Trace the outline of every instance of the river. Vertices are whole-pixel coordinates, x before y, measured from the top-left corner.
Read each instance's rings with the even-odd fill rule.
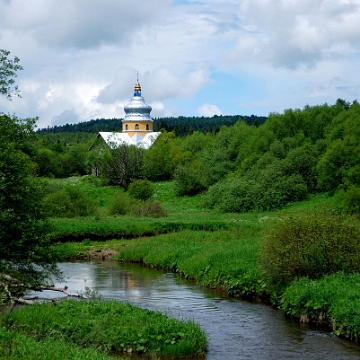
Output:
[[[67,280],[66,284],[71,292],[82,291],[87,287],[95,291],[105,299],[114,299],[124,302],[129,302],[137,306],[162,312],[171,317],[194,320],[207,332],[209,344],[206,360],[241,360],[264,359],[268,360],[297,359],[301,360],[316,359],[337,359],[341,360],[354,359],[360,359],[360,347],[354,344],[335,337],[329,331],[306,325],[299,324],[296,320],[286,319],[284,313],[262,304],[236,300],[229,298],[221,292],[205,289],[185,280],[178,275],[131,264],[119,264],[115,262],[70,262],[58,264]],[[42,298],[59,297],[58,293],[46,292],[36,294]]]

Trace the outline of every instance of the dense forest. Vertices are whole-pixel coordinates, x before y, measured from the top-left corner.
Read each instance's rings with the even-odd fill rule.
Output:
[[[174,131],[164,131],[153,146],[141,155],[142,162],[133,178],[146,178],[153,181],[175,179],[178,195],[191,195],[206,192],[205,201],[207,206],[227,212],[241,212],[255,209],[266,210],[280,207],[289,202],[304,200],[310,195],[321,192],[335,193],[340,192],[350,207],[356,207],[355,198],[360,197],[360,133],[360,106],[356,100],[352,104],[340,99],[333,105],[306,106],[302,109],[288,109],[281,114],[272,112],[265,123],[249,125],[241,120],[232,125],[223,125],[215,132],[190,131],[187,136],[180,136]],[[37,174],[41,176],[65,177],[76,174],[80,175],[89,174],[95,161],[106,163],[93,151],[87,151],[96,135],[82,132],[68,133],[64,132],[52,133],[48,131],[38,133],[32,156]],[[109,176],[108,183],[116,183],[114,179]],[[101,171],[106,178],[106,168]]]
[[[215,115],[212,117],[187,117],[181,116],[177,117],[155,118],[154,121],[154,131],[161,131],[162,129],[170,132],[173,131],[179,136],[185,136],[195,131],[208,132],[213,132],[215,133],[224,125],[228,126],[233,125],[239,120],[243,120],[246,124],[258,126],[266,121],[266,117],[258,116],[223,115],[219,116]],[[122,131],[122,119],[118,118],[108,119],[101,118],[101,119],[92,120],[75,124],[69,124],[39,129],[37,133],[76,133],[80,132],[93,133],[97,133],[101,131],[107,132],[114,131]]]

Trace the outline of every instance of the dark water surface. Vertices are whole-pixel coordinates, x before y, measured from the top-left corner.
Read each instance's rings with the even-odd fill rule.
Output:
[[[137,306],[162,312],[169,316],[181,319],[190,319],[198,323],[207,334],[210,341],[206,360],[249,359],[299,359],[303,360],[308,359],[360,359],[360,347],[352,343],[336,338],[328,331],[300,324],[294,320],[286,319],[283,313],[265,305],[230,299],[218,292],[204,289],[192,283],[187,282],[175,274],[142,267],[137,265],[121,264],[110,262],[97,263],[93,262],[77,262],[73,263],[61,263],[60,267],[64,273],[70,292],[83,291],[86,287],[95,288],[105,299],[116,299],[123,302],[129,302]],[[57,293],[46,292],[40,293],[40,297],[59,297]]]

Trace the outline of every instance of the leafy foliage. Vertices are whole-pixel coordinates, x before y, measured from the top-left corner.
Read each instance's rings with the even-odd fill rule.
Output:
[[[132,206],[131,204],[131,200],[127,193],[122,193],[120,194],[119,194],[114,198],[112,203],[109,209],[109,214],[112,215],[123,215],[131,213]]]
[[[266,236],[262,251],[261,261],[266,278],[273,283],[287,283],[302,277],[316,279],[328,274],[332,274],[342,270],[347,273],[360,272],[360,229],[358,221],[352,217],[328,211],[322,211],[298,217],[293,217],[281,220],[272,228]]]
[[[208,186],[206,182],[206,173],[207,169],[205,164],[197,160],[177,167],[174,174],[175,184],[175,190],[179,196],[186,195],[194,195],[206,190]]]
[[[51,193],[44,198],[44,205],[48,215],[52,217],[68,217],[85,216],[95,214],[96,209],[95,206],[95,202],[91,198],[87,196],[82,192],[80,187],[76,186],[68,186],[63,189],[59,191]]]
[[[335,198],[339,209],[352,214],[360,214],[360,187],[356,185],[350,185],[346,190],[342,190],[336,194],[335,193]]]
[[[133,180],[141,178],[143,174],[143,165],[144,149],[131,145],[122,144],[118,147],[114,146],[110,148],[107,147],[99,148],[96,155],[96,162],[100,168],[100,174],[107,179],[110,185],[122,186],[126,190]]]
[[[297,174],[288,175],[285,170],[282,162],[278,160],[264,157],[259,160],[260,165],[254,166],[247,176],[230,178],[211,187],[204,198],[204,204],[211,208],[216,208],[223,212],[245,212],[253,210],[269,210],[279,208],[290,202],[299,201],[305,199],[308,193],[307,187],[301,176]],[[271,162],[264,167],[262,160]]]
[[[21,96],[17,86],[15,86],[13,90],[12,87],[15,82],[14,78],[17,77],[16,72],[23,69],[21,65],[19,64],[20,60],[16,55],[13,60],[9,58],[10,53],[11,52],[0,48],[0,93],[9,99],[14,95],[17,96]]]
[[[28,155],[22,151],[29,148],[28,143],[31,139],[32,129],[36,120],[32,119],[22,120],[4,115],[0,115],[0,272],[12,274],[20,280],[38,284],[48,277],[49,273],[56,273],[56,268],[54,262],[48,250],[50,245],[48,235],[50,228],[41,200],[43,195],[42,188],[38,180],[32,176],[33,167]],[[43,267],[40,271],[38,266]]]
[[[146,177],[151,180],[167,180],[172,178],[176,164],[180,161],[179,157],[180,151],[176,143],[176,138],[174,132],[168,133],[166,132],[159,135],[154,144],[145,152],[144,157],[144,169]]]
[[[128,190],[129,195],[136,199],[141,200],[147,200],[151,198],[153,196],[154,192],[154,187],[152,183],[148,180],[135,180],[129,185]]]

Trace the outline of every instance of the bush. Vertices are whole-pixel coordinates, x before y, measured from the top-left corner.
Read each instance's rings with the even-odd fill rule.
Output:
[[[129,185],[128,190],[129,195],[136,199],[141,200],[147,200],[151,198],[153,196],[154,192],[154,188],[153,183],[148,180],[135,180]]]
[[[198,161],[192,161],[194,162],[184,164],[177,167],[174,174],[175,184],[175,190],[177,194],[181,196],[186,195],[194,195],[200,193],[208,188],[207,179],[208,179],[208,175],[206,167]]]
[[[116,196],[110,207],[109,212],[110,215],[125,215],[131,212],[131,201],[130,197],[126,194],[125,193],[121,193]]]
[[[349,213],[358,214],[360,213],[360,187],[359,187],[355,185],[351,185],[346,191],[342,191],[336,194],[335,197],[339,209]]]
[[[253,210],[257,210],[261,211],[279,208],[290,202],[299,201],[305,199],[308,193],[306,185],[302,177],[296,174],[289,176],[282,174],[281,170],[277,169],[276,164],[269,166],[263,170],[256,180],[250,176],[238,177],[230,178],[209,188],[208,192],[204,198],[204,205],[211,208],[216,208],[223,212],[245,212]]]
[[[85,183],[91,184],[97,187],[103,186],[102,185],[102,179],[96,176],[91,174],[92,175],[89,175],[82,177],[82,181]]]
[[[148,217],[154,217],[156,218],[163,217],[167,216],[167,212],[162,207],[159,201],[139,201],[136,205],[135,203],[133,209],[133,213],[135,216]]]
[[[208,192],[204,198],[204,205],[211,208],[215,208],[223,212],[245,212],[254,209],[256,200],[254,190],[258,184],[253,180],[247,180],[243,178],[232,178],[224,182],[218,183],[211,187],[210,187]]]
[[[320,278],[327,274],[331,274],[341,271],[348,273],[360,271],[360,224],[353,216],[327,211],[322,211],[295,218],[281,219],[268,233],[265,239],[261,253],[261,261],[265,276],[271,283],[286,283],[305,276],[311,279]]]
[[[44,205],[49,216],[52,217],[68,217],[85,216],[94,214],[96,210],[94,201],[83,193],[79,187],[73,186],[67,186],[62,190],[52,193],[48,195],[44,198]]]

